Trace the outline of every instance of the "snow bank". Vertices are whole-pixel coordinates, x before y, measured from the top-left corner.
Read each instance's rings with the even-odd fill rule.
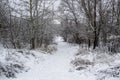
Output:
[[[111,55],[108,53],[102,52],[104,51],[96,50],[98,51],[94,50],[90,50],[81,48],[77,51],[79,52],[75,54],[75,58],[71,61],[71,63],[73,67],[74,68],[78,71],[76,72],[83,74],[81,73],[88,74],[89,77],[91,73],[93,76],[91,77],[96,77],[95,80],[119,80],[120,76],[120,54],[117,54]]]
[[[0,50],[0,76],[3,77],[8,77],[8,78],[12,77],[16,77],[17,72],[18,73],[27,72],[31,67],[33,65],[38,62],[41,58],[41,60],[43,59],[43,55],[39,55],[42,54],[42,53],[36,51],[22,50],[8,49],[6,49],[1,47]]]

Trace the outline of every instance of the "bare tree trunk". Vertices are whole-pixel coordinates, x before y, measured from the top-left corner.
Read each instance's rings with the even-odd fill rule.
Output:
[[[120,27],[120,0],[116,1],[118,2],[117,7],[117,25]],[[119,28],[119,29],[120,29],[120,28]]]
[[[98,42],[99,38],[97,34],[97,30],[96,19],[96,0],[94,0],[94,40],[93,49],[94,49],[98,46]]]
[[[88,40],[88,45],[89,49],[91,45],[91,42],[89,38]]]
[[[31,29],[31,33],[30,37],[31,35],[30,43],[31,47],[30,45],[31,49],[35,49],[35,41],[34,32],[34,28],[33,15],[33,9],[32,0],[30,0],[30,22],[32,31]]]
[[[31,42],[31,49],[35,49],[35,38],[32,38],[30,42]]]

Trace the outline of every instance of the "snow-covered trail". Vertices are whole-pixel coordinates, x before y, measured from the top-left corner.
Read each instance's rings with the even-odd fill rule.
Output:
[[[46,61],[40,61],[39,64],[33,65],[32,69],[28,72],[20,74],[17,78],[13,79],[10,80],[81,80],[79,79],[84,80],[84,77],[83,77],[78,74],[74,72],[71,72],[69,71],[70,67],[70,63],[72,56],[73,58],[74,53],[76,53],[78,48],[77,46],[71,46],[68,44],[62,41],[62,39],[60,37],[56,39],[57,45],[58,43],[57,47],[57,51],[52,55],[48,55],[45,60]],[[85,80],[87,80],[86,77]]]
[[[107,71],[107,67],[109,70],[109,66],[110,65],[106,66],[108,64],[103,64],[99,63],[97,64],[93,67],[89,67],[84,70],[77,71],[72,68],[74,70],[71,70],[72,65],[70,65],[71,60],[75,58],[75,53],[77,53],[77,52],[80,47],[76,46],[77,45],[72,45],[62,41],[64,40],[60,37],[56,37],[55,41],[57,44],[57,51],[52,54],[44,54],[37,50],[33,50],[33,52],[36,56],[38,58],[36,58],[32,56],[28,56],[31,57],[21,61],[27,63],[26,66],[30,67],[30,71],[29,69],[28,72],[24,72],[19,74],[17,74],[16,78],[0,78],[0,80],[101,80],[104,76],[104,74],[99,74],[95,72],[106,69]],[[89,55],[79,55],[81,56],[80,58],[88,59],[89,60],[93,59],[94,56],[91,54],[87,54]],[[105,80],[120,80],[119,77],[117,78],[112,77],[109,79],[110,76],[108,75]],[[120,63],[118,55],[116,58],[118,58],[117,63],[118,64]],[[103,62],[105,57],[106,59],[106,56],[111,57],[107,55],[104,57],[104,59],[102,55]],[[19,57],[24,57],[22,56],[21,56]],[[82,48],[81,49],[82,51]]]
[[[58,51],[53,54],[55,55],[50,56],[45,62],[41,69],[40,70],[40,74],[41,74],[39,78],[39,80],[79,80],[77,79],[78,77],[73,73],[69,72],[70,67],[70,63],[71,59],[76,51],[77,51],[78,48],[75,46],[71,46],[68,44],[64,42],[61,41],[63,40],[58,38],[58,40],[56,40],[56,41],[58,45],[57,47]]]

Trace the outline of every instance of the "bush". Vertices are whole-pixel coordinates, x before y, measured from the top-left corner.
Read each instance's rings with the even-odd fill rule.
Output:
[[[55,45],[57,44],[54,45],[48,45],[46,48],[43,44],[43,48],[42,46],[41,50],[51,54],[58,49],[57,48]]]
[[[13,77],[12,78],[16,77],[17,74],[25,71],[28,71],[28,68],[30,68],[25,66],[25,62],[29,60],[28,59],[32,57],[36,57],[34,54],[28,51],[19,50],[15,51],[17,50],[10,50],[2,49],[2,51],[0,53],[1,53],[0,58],[0,77],[4,77],[4,76],[8,78],[9,78]]]
[[[91,62],[88,60],[87,59],[85,60],[78,58],[75,59],[71,61],[71,62],[74,67],[75,65],[76,70],[79,70],[86,69],[88,66],[93,65],[93,62]]]
[[[98,71],[98,75],[97,73],[98,79],[96,80],[108,80],[105,78],[109,78],[110,80],[111,77],[120,79],[120,65],[117,65],[113,67],[105,70]]]
[[[23,64],[19,64],[13,63],[6,64],[0,63],[0,76],[5,76],[9,78],[11,77],[15,77],[16,75],[16,73],[20,73],[24,68]]]
[[[117,37],[113,38],[109,39],[108,43],[109,41],[108,46],[108,51],[110,51],[112,53],[116,53],[120,52],[120,37]]]

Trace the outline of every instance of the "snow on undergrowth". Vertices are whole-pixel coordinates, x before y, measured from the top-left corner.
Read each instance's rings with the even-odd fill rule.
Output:
[[[119,54],[114,54],[112,55],[108,53],[101,50],[89,50],[85,48],[81,48],[77,51],[79,52],[75,54],[75,58],[71,61],[71,63],[74,69],[77,69],[75,70],[81,73],[88,74],[90,74],[88,75],[93,74],[96,78],[96,80],[119,80],[120,78],[120,54],[118,53]]]
[[[42,53],[36,51],[24,50],[20,50],[10,49],[0,48],[0,77],[5,77],[9,78],[13,77],[12,78],[16,77],[16,76],[18,73],[27,72],[30,68],[33,64],[34,66],[34,63],[37,63],[37,61],[41,60],[39,59],[44,60],[42,56],[42,54],[40,57],[40,53],[41,55]]]
[[[45,53],[49,54],[47,53],[51,54],[55,52],[56,50],[57,52],[57,46],[56,48],[57,43],[55,43],[52,45],[53,44],[46,46],[48,47],[44,47],[44,45],[39,49],[37,49],[43,52],[44,53]]]
[[[35,50],[16,50],[0,48],[1,49],[0,52],[0,80],[119,80],[120,78],[120,53],[111,55],[104,51],[99,49],[94,50],[90,49],[92,50],[85,49],[87,48],[78,47],[78,45],[72,45],[65,42],[63,42],[62,38],[57,38],[56,42],[57,44],[58,45],[49,48],[48,46],[48,52],[46,52],[46,50],[37,49]],[[55,50],[51,56],[51,54],[47,54],[45,53],[50,53],[49,51],[50,49],[50,51]],[[10,77],[17,77],[15,78],[9,78]],[[4,78],[4,76],[8,78]],[[19,73],[21,74],[16,74]]]

